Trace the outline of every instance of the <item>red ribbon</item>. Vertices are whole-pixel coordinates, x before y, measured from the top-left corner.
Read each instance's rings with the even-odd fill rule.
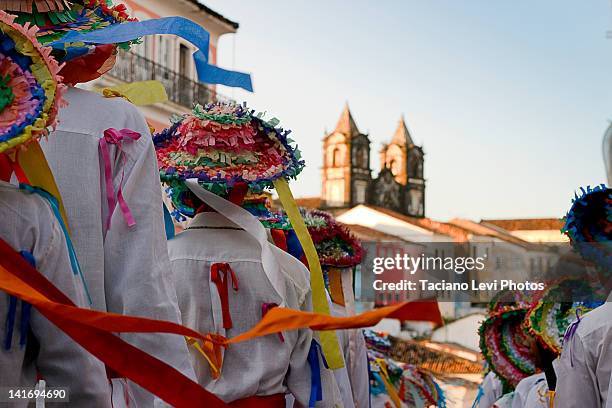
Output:
[[[280,249],[288,253],[289,253],[288,249],[287,238],[284,231],[285,230],[274,228],[270,230],[271,236],[276,246]]]
[[[0,153],[0,179],[1,181],[10,182],[10,179],[13,172],[12,166],[10,160],[6,154],[2,153]]]
[[[220,343],[220,339],[213,336],[204,336],[192,330],[173,323],[119,315],[78,308],[66,296],[0,238],[0,289],[33,305],[40,313],[88,351],[120,375],[130,379],[172,405],[178,407],[206,406],[213,407],[228,407],[221,400],[192,381],[170,366],[120,339],[114,333],[130,332],[153,333],[173,333],[200,339],[204,341]]]
[[[223,324],[224,329],[231,329],[233,325],[229,308],[228,291],[228,276],[231,276],[232,282],[232,287],[234,291],[238,291],[238,280],[235,275],[229,264],[225,263],[213,263],[211,266],[211,281],[215,284],[221,301]]]
[[[19,183],[24,184],[31,185],[31,184],[25,172],[20,165],[16,155],[14,161],[7,155],[3,153],[0,153],[0,180],[7,182],[10,182],[11,177],[13,173],[14,173]]]
[[[233,203],[239,206],[242,205],[249,188],[247,183],[240,181],[241,182],[236,182],[229,192],[228,200]]]
[[[126,156],[123,153],[122,173],[121,180],[117,191],[114,189],[109,148],[108,144],[112,144],[117,147],[118,153],[122,153],[122,147],[124,139],[136,141],[141,137],[140,133],[127,129],[118,130],[113,128],[108,128],[104,133],[104,137],[100,139],[99,144],[104,164],[104,168],[107,200],[108,204],[108,214],[106,222],[106,232],[110,227],[111,218],[117,203],[118,202],[128,227],[133,227],[136,223],[132,214],[122,194],[122,186],[124,178]]]

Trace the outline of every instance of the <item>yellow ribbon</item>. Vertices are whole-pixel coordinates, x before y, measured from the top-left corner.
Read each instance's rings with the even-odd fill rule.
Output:
[[[376,358],[378,359],[374,359],[381,370],[381,377],[385,386],[387,392],[389,396],[394,403],[397,408],[401,408],[401,401],[399,396],[395,388],[391,383],[390,379],[384,359]]]
[[[135,82],[123,84],[98,90],[104,97],[123,97],[135,105],[140,106],[145,106],[168,101],[168,97],[165,88],[161,82],[154,80],[149,80],[145,81]]]
[[[549,408],[554,408],[555,395],[556,395],[554,390],[550,390],[548,391],[549,403]]]
[[[60,192],[45,156],[38,142],[32,142],[27,145],[27,150],[19,150],[17,157],[19,164],[24,171],[32,186],[38,187],[46,191],[52,195],[57,199],[59,206],[61,215],[66,226],[69,232],[69,225],[62,199]]]
[[[210,370],[212,379],[216,380],[220,377],[221,373],[221,367],[216,364],[208,354],[201,346],[198,340],[188,336],[184,336],[188,345],[194,347],[204,358],[208,363]]]
[[[322,271],[318,256],[311,237],[303,220],[294,199],[288,184],[286,180],[282,178],[274,181],[274,185],[284,209],[301,244],[310,269],[311,284],[313,308],[314,312],[323,314],[330,315],[330,310],[325,292],[325,288]],[[333,370],[344,367],[344,363],[337,337],[335,331],[322,331],[320,334],[320,340],[324,355],[329,366]]]

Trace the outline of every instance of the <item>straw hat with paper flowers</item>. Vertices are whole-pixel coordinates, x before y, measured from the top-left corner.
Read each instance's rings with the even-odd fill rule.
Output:
[[[317,250],[321,264],[325,266],[340,267],[350,267],[358,265],[361,261],[363,256],[363,248],[356,238],[351,234],[348,228],[336,221],[331,214],[317,210],[306,210],[302,209],[302,214],[307,227]]]
[[[288,138],[290,131],[278,127],[279,121],[275,119],[265,120],[263,114],[257,114],[245,105],[218,102],[202,106],[197,104],[191,113],[177,118],[171,127],[154,136],[154,143],[156,148],[161,180],[169,186],[168,193],[177,212],[185,216],[194,216],[196,210],[186,198],[188,189],[184,184],[185,180],[195,178],[202,187],[218,195],[225,196],[238,183],[246,185],[251,195],[272,188],[274,180],[295,178],[304,166],[299,150],[292,146],[292,140]]]
[[[356,238],[350,232],[347,227],[336,221],[332,215],[323,211],[300,208],[300,212],[317,251],[321,265],[340,268],[357,266],[361,261],[363,256],[363,248]],[[246,199],[243,207],[258,219],[266,228],[271,229],[291,230],[292,226],[286,214],[269,210],[266,198],[260,197]]]
[[[604,303],[605,295],[597,294],[592,283],[585,279],[564,279],[549,286],[544,292],[542,296],[531,308],[526,317],[527,328],[546,348],[556,354],[561,354],[564,337],[572,325],[580,320],[584,314]]]
[[[42,44],[54,43],[53,55],[61,62],[66,62],[62,74],[66,83],[75,83],[86,82],[97,78],[112,68],[115,62],[117,48],[127,50],[136,40],[113,44],[62,43],[62,37],[71,32],[88,32],[134,20],[127,14],[125,5],[121,4],[115,5],[109,0],[0,0],[0,6],[3,10],[17,15],[17,22],[34,24],[40,28],[36,36]]]
[[[565,223],[561,231],[569,237],[573,247],[584,259],[593,263],[610,276],[612,269],[612,189],[603,185],[592,188],[581,188],[581,194],[575,196],[573,203],[565,218]]]
[[[17,24],[13,15],[0,11],[0,34],[2,38],[0,45],[0,153],[10,151],[19,146],[26,145],[47,135],[50,128],[55,125],[58,110],[62,103],[62,98],[65,88],[58,74],[60,67],[50,54],[52,50],[39,44],[36,38],[37,29],[28,24],[22,25]]]
[[[491,302],[489,308],[489,316],[481,325],[479,330],[481,351],[488,363],[491,370],[495,372],[507,388],[512,389],[524,378],[536,373],[537,368],[530,337],[524,326],[525,317],[530,307],[530,300],[519,292],[504,291],[499,293]]]

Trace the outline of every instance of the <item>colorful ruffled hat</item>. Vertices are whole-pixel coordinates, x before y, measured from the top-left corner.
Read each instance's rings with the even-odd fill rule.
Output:
[[[532,306],[527,315],[526,322],[529,331],[549,350],[556,354],[560,354],[564,337],[570,327],[586,313],[604,303],[605,295],[601,296],[596,294],[592,284],[583,279],[565,279],[548,287],[541,298]]]
[[[62,39],[70,32],[90,32],[126,22],[135,20],[128,15],[126,6],[122,4],[115,5],[109,0],[0,0],[0,5],[3,10],[15,13],[17,17],[17,22],[34,24],[40,28],[36,36],[43,45],[54,43],[54,56],[58,61],[67,63],[62,72],[67,83],[87,82],[101,76],[113,67],[117,48],[127,50],[133,44],[140,40],[135,40],[113,44],[87,44],[80,42],[73,42],[62,43]]]
[[[191,113],[177,118],[171,127],[154,136],[154,143],[156,148],[161,180],[169,186],[168,192],[176,211],[185,216],[193,216],[196,210],[186,198],[187,188],[183,181],[196,177],[202,187],[216,194],[224,196],[238,183],[247,186],[250,194],[259,193],[267,189],[272,189],[274,180],[295,178],[301,171],[304,166],[299,150],[291,145],[294,141],[288,138],[290,131],[278,127],[278,119],[265,120],[262,113],[256,114],[244,104],[218,102],[205,105],[196,105]]]
[[[322,266],[342,267],[350,267],[355,266],[361,263],[363,256],[363,248],[356,238],[351,234],[347,227],[337,222],[331,214],[317,210],[302,210],[302,214],[305,222],[316,248]]]
[[[536,359],[530,346],[530,337],[524,326],[524,321],[530,306],[530,300],[518,291],[502,291],[495,296],[489,306],[489,316],[484,320],[479,329],[481,351],[492,371],[496,373],[507,388],[513,389],[523,379],[535,373],[537,369],[536,364]]]
[[[382,334],[376,332],[370,329],[363,330],[363,333],[367,348],[386,355],[390,354],[391,346],[391,342],[388,337]]]
[[[2,38],[0,45],[0,153],[5,152],[37,140],[46,135],[56,123],[58,109],[63,103],[63,95],[65,88],[59,75],[60,66],[51,56],[51,49],[40,44],[36,39],[37,28],[27,23],[23,26],[17,23],[15,16],[0,10],[0,34]]]
[[[573,248],[577,250],[585,260],[593,262],[600,268],[608,272],[612,271],[612,190],[603,184],[594,188],[581,188],[580,197],[576,194],[571,207],[565,218],[565,223],[562,230],[569,238]]]
[[[242,206],[260,221],[266,229],[276,229],[286,231],[292,230],[293,228],[287,216],[282,212],[276,211],[272,211],[269,204],[269,198],[266,196],[260,195],[256,195],[245,198]]]

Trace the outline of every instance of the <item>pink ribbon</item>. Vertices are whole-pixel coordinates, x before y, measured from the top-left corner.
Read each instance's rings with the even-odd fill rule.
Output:
[[[104,163],[104,168],[107,200],[108,204],[108,214],[105,227],[107,232],[110,227],[111,219],[115,208],[118,202],[128,227],[133,227],[136,223],[134,218],[122,194],[122,186],[124,178],[125,164],[126,159],[124,153],[122,159],[122,174],[120,183],[116,192],[114,188],[109,148],[108,144],[114,144],[117,148],[118,154],[122,152],[122,144],[125,139],[135,141],[142,137],[140,133],[127,129],[118,130],[113,128],[108,128],[104,133],[104,137],[100,139],[99,143],[100,149]]]

